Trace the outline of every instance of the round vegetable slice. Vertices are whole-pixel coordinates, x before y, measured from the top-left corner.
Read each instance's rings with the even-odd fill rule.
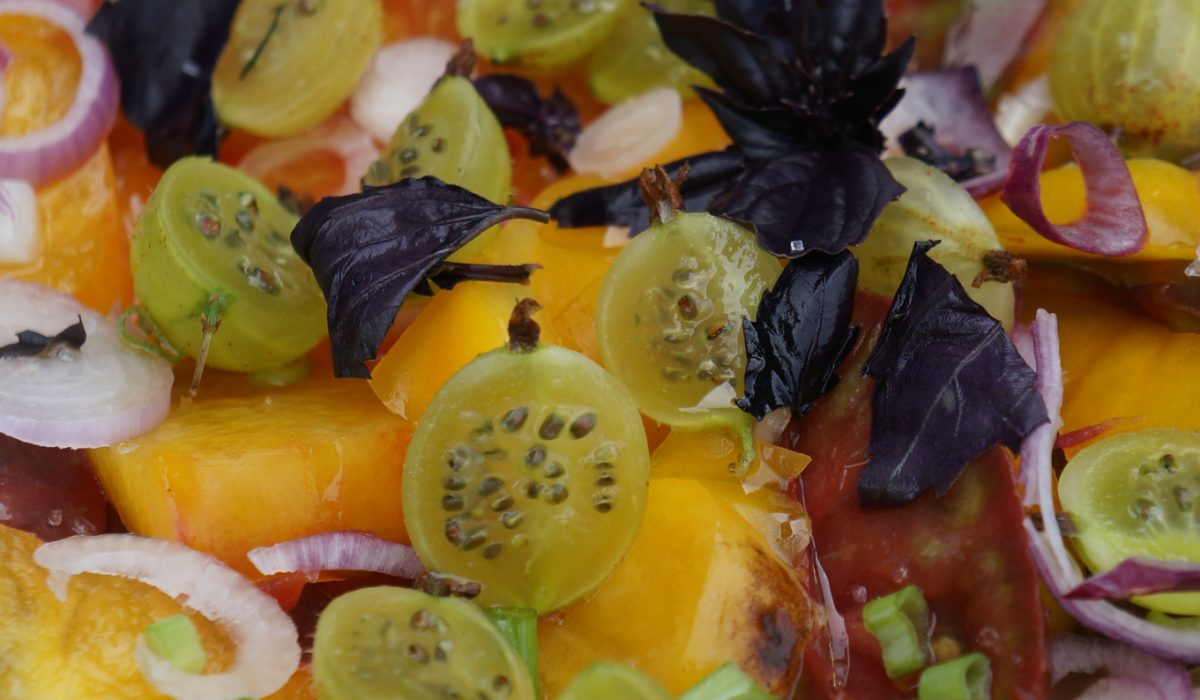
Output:
[[[309,269],[291,247],[289,236],[297,220],[263,186],[243,173],[203,158],[187,158],[176,162],[167,170],[144,210],[130,249],[135,291],[169,342],[184,353],[196,358],[201,348],[203,328],[199,314],[218,301],[224,308],[206,361],[212,366],[233,371],[257,371],[280,367],[303,355],[325,335],[325,303]]]
[[[1067,465],[1059,482],[1059,494],[1064,510],[1070,514],[1077,531],[1074,542],[1081,557],[1092,571],[1106,571],[1130,556],[1142,556],[1166,560],[1200,562],[1200,505],[1196,499],[1200,488],[1200,432],[1163,429],[1118,434],[1083,448]],[[1200,593],[1169,593],[1133,598],[1135,603],[1164,612],[1186,615],[1200,615]]]
[[[398,698],[433,700],[456,698],[534,700],[533,685],[521,659],[482,611],[472,604],[456,598],[437,598],[416,590],[391,587],[364,588],[336,598],[322,613],[316,627],[312,667],[321,700],[380,700]]]
[[[632,0],[473,0],[461,0],[458,4],[457,24],[461,35],[472,39],[480,51],[496,64],[514,63],[528,67],[548,70],[564,67],[583,57],[604,42],[614,30],[618,22],[634,4]]]
[[[609,662],[599,662],[590,666],[573,679],[570,685],[559,695],[558,700],[606,700],[612,698],[621,698],[625,700],[668,700],[672,697],[656,680],[644,673],[628,665]]]
[[[173,375],[167,362],[123,346],[116,328],[99,315],[68,296],[36,284],[9,279],[0,279],[0,347],[17,341],[17,334],[31,330],[50,337],[81,321],[88,337],[79,349],[51,346],[42,356],[0,357],[0,432],[27,443],[49,447],[78,448],[100,447],[142,434],[159,424],[168,414]]]
[[[432,401],[419,424],[405,462],[403,493],[405,524],[422,561],[431,568],[481,582],[481,604],[535,609],[542,614],[559,608],[594,590],[624,556],[639,528],[645,505],[649,464],[646,437],[636,407],[620,384],[592,361],[573,351],[551,346],[531,350],[503,348],[480,356],[454,375]]]
[[[349,96],[381,42],[382,10],[379,0],[244,0],[239,8],[213,74],[212,97],[219,118],[227,124],[262,136],[275,137],[295,135],[312,129],[331,116]]]
[[[443,39],[430,37],[418,37],[384,46],[374,57],[370,67],[356,88],[350,102],[350,114],[355,121],[374,138],[382,142],[388,140],[404,118],[419,106],[445,71],[446,65],[457,49],[454,44]]]

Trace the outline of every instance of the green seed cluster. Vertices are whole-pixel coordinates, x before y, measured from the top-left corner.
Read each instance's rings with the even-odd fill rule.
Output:
[[[393,146],[371,165],[362,181],[369,186],[383,186],[397,182],[402,179],[419,177],[431,173],[432,165],[426,161],[445,153],[448,144],[444,136],[433,134],[435,130],[432,121],[425,120],[419,113],[415,112],[407,117],[401,135],[406,134],[408,138],[397,139],[393,136]],[[427,148],[432,155],[422,162],[421,155],[423,148]]]
[[[242,255],[234,257],[236,268],[250,286],[266,294],[274,296],[279,294],[283,285],[278,266],[286,265],[288,261],[282,254],[291,244],[279,231],[271,230],[258,237],[260,218],[257,200],[251,192],[224,192],[219,194],[203,189],[198,195],[195,208],[194,223],[197,232],[208,241],[223,241],[228,248],[242,251]]]
[[[1198,457],[1190,454],[1183,456],[1166,453],[1155,459],[1147,461],[1139,467],[1136,479],[1136,492],[1129,508],[1130,515],[1144,527],[1158,531],[1188,530],[1200,527],[1200,509],[1196,508],[1196,495],[1200,488],[1200,472],[1194,465],[1179,464],[1184,459],[1193,460]]]

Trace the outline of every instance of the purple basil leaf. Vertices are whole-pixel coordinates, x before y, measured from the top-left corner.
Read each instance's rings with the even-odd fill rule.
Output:
[[[754,165],[729,192],[721,196],[710,211],[754,226],[760,245],[770,253],[784,257],[798,257],[815,249],[832,254],[862,242],[887,203],[898,197],[905,191],[874,153],[858,143],[846,142],[831,149],[798,152]]]
[[[1132,557],[1121,561],[1112,569],[1089,577],[1065,595],[1069,599],[1099,599],[1122,600],[1137,596],[1170,592],[1200,591],[1200,564],[1189,562],[1167,561],[1143,557]]]
[[[762,297],[755,321],[743,320],[747,360],[745,375],[745,398],[737,400],[738,407],[759,419],[776,408],[791,407],[795,418],[806,412],[814,400],[832,389],[838,380],[835,369],[852,347],[857,331],[850,327],[858,270],[858,262],[847,250],[834,256],[814,253],[789,263],[772,289]]]
[[[740,152],[749,160],[767,160],[806,147],[813,143],[813,139],[806,130],[798,129],[797,116],[787,107],[749,107],[731,100],[727,95],[697,85],[694,89],[702,101],[706,103]]]
[[[406,296],[418,288],[445,263],[446,258],[488,228],[509,219],[520,218],[544,221],[549,217],[537,209],[499,206],[466,190],[427,176],[342,197],[323,198],[301,219],[292,234],[292,246],[311,268],[326,297],[335,374],[340,377],[370,377],[364,362],[373,358]]]
[[[88,26],[88,31],[109,47],[120,82],[120,103],[125,116],[145,133],[150,160],[164,169],[179,158],[193,154],[217,155],[219,127],[209,96],[213,68],[226,41],[238,0],[122,0],[103,3]]]
[[[966,294],[958,280],[926,254],[937,242],[929,241],[916,243],[878,341],[862,371],[876,380],[873,398],[869,461],[856,484],[861,503],[875,505],[899,505],[910,502],[931,486],[940,495],[946,492],[969,462],[998,443],[1017,450],[1025,436],[1049,420],[1045,405],[1035,388],[1035,373],[1024,361],[1001,325]]]
[[[560,173],[569,169],[566,158],[574,144],[581,127],[576,107],[570,99],[557,89],[548,97],[543,99],[532,81],[513,75],[487,75],[474,80],[475,88],[503,126],[517,130],[529,141],[530,155],[546,158]]]
[[[505,283],[526,284],[531,274],[542,267],[536,264],[507,265],[445,262],[427,275],[427,280],[442,289],[451,289],[461,282],[468,281],[484,281]]]
[[[613,225],[629,227],[633,236],[649,227],[649,213],[641,196],[638,178],[621,183],[582,191],[559,200],[550,207],[550,214],[562,228],[573,228]],[[743,171],[745,160],[735,148],[722,151],[701,154],[676,161],[664,166],[670,176],[674,177],[679,167],[685,162],[689,164],[689,174],[681,188],[686,210],[691,211],[704,211],[715,196],[728,188]]]
[[[81,318],[77,322],[67,327],[53,336],[47,336],[32,330],[21,331],[16,334],[19,342],[0,347],[0,358],[13,357],[28,357],[42,354],[48,349],[55,346],[63,345],[79,350],[87,340],[87,334]]]

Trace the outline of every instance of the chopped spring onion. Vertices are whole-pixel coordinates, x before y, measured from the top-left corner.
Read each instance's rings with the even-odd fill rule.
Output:
[[[191,619],[181,613],[162,619],[147,626],[143,633],[146,645],[154,653],[170,662],[175,668],[190,673],[202,673],[206,662],[206,655],[197,630]]]
[[[930,638],[930,615],[926,601],[920,589],[915,586],[908,586],[893,593],[868,602],[863,609],[863,621],[868,631],[880,642],[885,669],[889,678],[903,677],[926,666],[931,661]]]
[[[529,671],[534,684],[535,697],[540,697],[539,678],[539,666],[537,646],[537,611],[533,609],[494,606],[486,609],[486,613],[505,638],[523,659]]]
[[[775,696],[760,687],[735,664],[727,663],[710,674],[682,694],[678,700],[775,700]]]
[[[920,700],[988,700],[990,696],[991,675],[990,660],[983,653],[975,652],[950,661],[937,664],[926,669],[920,676],[918,694]]]

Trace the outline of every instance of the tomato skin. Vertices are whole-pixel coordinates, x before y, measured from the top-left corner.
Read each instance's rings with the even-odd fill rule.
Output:
[[[106,532],[108,523],[107,503],[94,475],[86,452],[33,446],[0,434],[0,524],[30,532],[47,541],[78,535],[90,535]]]
[[[862,626],[863,603],[912,583],[921,588],[935,617],[934,641],[949,634],[963,649],[987,652],[993,669],[993,696],[999,698],[1040,698],[1046,696],[1047,678],[1044,614],[1039,593],[1039,580],[1029,556],[1022,523],[1023,511],[1015,488],[1011,459],[1002,448],[994,448],[973,462],[944,497],[928,493],[902,508],[868,509],[859,505],[854,486],[867,458],[873,380],[859,375],[861,367],[876,338],[890,302],[884,297],[859,293],[854,322],[863,326],[859,343],[844,366],[838,387],[801,420],[793,421],[782,441],[785,447],[810,455],[813,460],[793,486],[793,494],[804,501],[813,524],[814,543],[839,610],[846,618],[850,639],[850,665],[847,685],[834,690],[828,648],[819,641],[809,649],[803,682],[805,698],[900,698],[914,695],[915,677],[907,684],[892,682],[884,672],[877,643]]]

